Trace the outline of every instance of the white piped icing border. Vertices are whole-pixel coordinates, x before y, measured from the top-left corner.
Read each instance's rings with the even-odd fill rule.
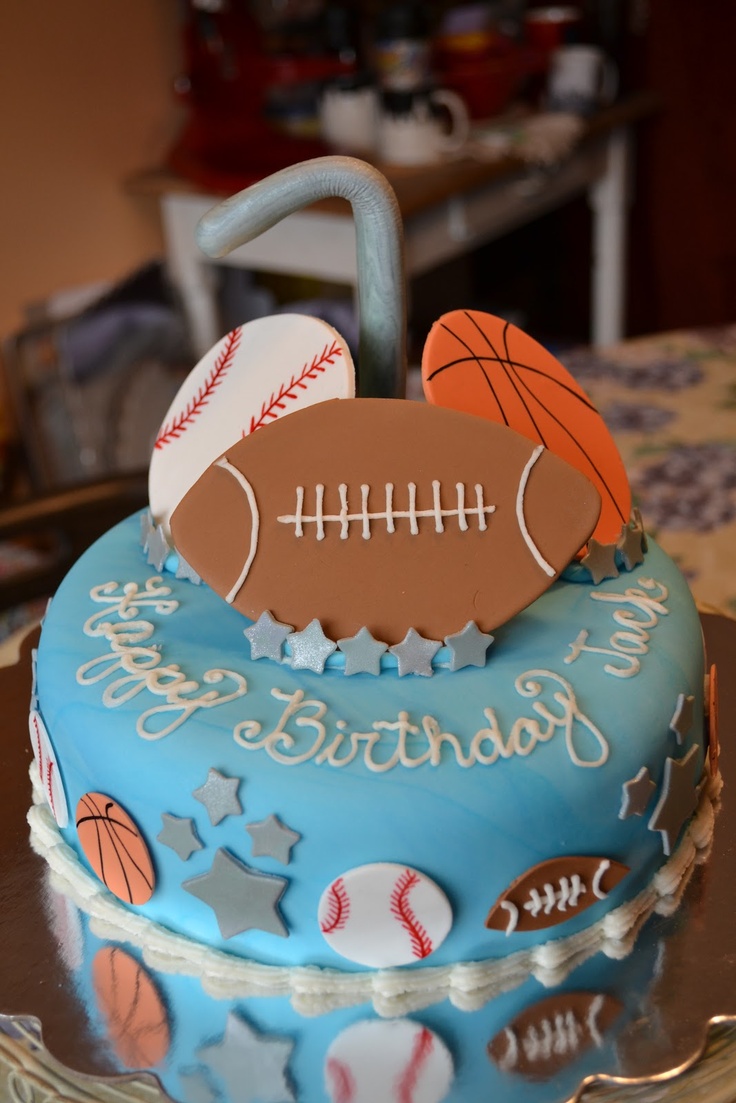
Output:
[[[706,769],[698,807],[676,850],[641,893],[584,930],[499,959],[442,966],[349,973],[336,969],[263,965],[195,942],[123,907],[85,868],[63,839],[46,804],[41,787],[32,766],[33,804],[28,814],[32,849],[49,863],[52,886],[68,896],[89,915],[91,928],[98,937],[136,943],[149,967],[169,973],[199,976],[206,992],[215,998],[236,999],[263,996],[288,996],[298,1013],[311,1016],[371,1001],[378,1014],[387,1017],[404,1015],[448,998],[460,1010],[475,1011],[497,996],[518,986],[532,975],[547,988],[561,983],[572,970],[599,950],[612,959],[623,959],[632,949],[639,930],[653,912],[667,916],[677,908],[695,866],[708,857],[722,782],[719,774],[712,778]]]

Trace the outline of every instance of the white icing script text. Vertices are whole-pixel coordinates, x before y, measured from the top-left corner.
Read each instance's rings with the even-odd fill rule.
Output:
[[[529,670],[516,678],[515,687],[518,695],[534,700],[530,710],[537,716],[516,718],[507,737],[502,733],[494,708],[482,710],[488,724],[476,732],[466,750],[456,734],[443,731],[438,720],[428,714],[422,718],[421,727],[411,722],[408,712],[400,711],[395,721],[379,720],[373,722],[368,731],[350,732],[342,720],[335,724],[336,734],[330,736],[324,720],[328,707],[321,700],[307,699],[301,689],[290,694],[274,688],[271,695],[285,705],[274,729],[263,735],[259,721],[246,720],[237,725],[233,733],[236,743],[249,750],[265,750],[272,759],[285,765],[297,765],[308,761],[338,767],[346,766],[362,754],[362,762],[371,772],[382,773],[397,767],[415,768],[426,764],[439,767],[445,746],[461,767],[495,764],[499,759],[529,756],[538,744],[548,742],[558,733],[563,735],[568,755],[574,766],[600,767],[607,761],[609,749],[605,736],[579,708],[572,686],[562,677],[548,670]]]
[[[631,587],[621,594],[598,591],[591,592],[590,597],[594,600],[610,603],[625,607],[614,610],[613,621],[621,627],[611,635],[608,648],[588,645],[589,632],[584,628],[569,646],[571,653],[564,660],[567,665],[577,660],[582,653],[600,654],[616,661],[604,664],[605,672],[619,678],[627,678],[635,676],[641,668],[640,656],[648,653],[649,630],[657,626],[660,616],[669,615],[664,603],[669,595],[667,587],[653,579],[641,578],[637,581],[643,589]]]
[[[232,692],[220,694],[214,689],[203,692],[199,683],[185,675],[177,664],[163,664],[158,645],[141,646],[153,635],[154,627],[148,620],[137,619],[141,607],[152,607],[155,613],[166,616],[178,609],[178,602],[170,597],[171,589],[163,584],[160,575],[147,579],[143,590],[134,581],[120,586],[114,581],[92,588],[90,598],[104,607],[85,621],[84,631],[87,636],[104,638],[109,644],[109,652],[85,663],[77,670],[77,682],[84,686],[110,679],[103,692],[102,703],[109,708],[117,707],[145,690],[166,700],[141,712],[136,724],[136,733],[146,740],[158,740],[176,730],[197,710],[212,708],[245,695],[247,691],[246,678],[233,671],[215,668],[206,672],[202,680],[208,685],[217,685],[229,677],[236,687]],[[173,718],[162,726],[158,718],[173,713]]]

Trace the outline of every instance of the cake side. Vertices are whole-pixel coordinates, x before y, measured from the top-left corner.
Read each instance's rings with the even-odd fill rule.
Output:
[[[156,884],[148,901],[132,910],[208,945],[268,964],[360,971],[371,924],[356,910],[356,940],[326,939],[323,895],[356,870],[369,869],[369,883],[388,888],[384,912],[396,921],[392,942],[405,970],[497,959],[581,931],[642,890],[667,860],[695,806],[705,759],[702,643],[696,609],[678,569],[654,544],[635,571],[591,586],[562,579],[497,633],[484,666],[451,671],[438,652],[432,678],[401,678],[391,655],[378,676],[347,676],[338,664],[318,673],[249,657],[245,620],[205,586],[152,572],[139,545],[139,519],[131,518],[98,542],[68,575],[48,612],[38,652],[38,713],[52,740],[71,818],[62,835],[86,865],[75,823],[77,804],[86,793],[105,793],[132,817],[151,857]],[[191,852],[184,858],[166,842],[165,817],[190,823]],[[395,889],[404,869],[427,880],[427,894],[412,907],[413,886]],[[213,769],[230,783],[219,790],[215,810],[199,799]],[[547,902],[543,862],[565,858]],[[628,871],[610,889],[603,861]],[[505,901],[506,924],[487,927],[493,908]],[[385,866],[401,867],[386,886]],[[521,899],[508,891],[526,878]]]

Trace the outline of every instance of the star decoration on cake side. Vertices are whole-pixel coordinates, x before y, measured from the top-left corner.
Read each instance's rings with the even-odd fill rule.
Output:
[[[216,768],[210,768],[207,779],[204,785],[193,791],[192,796],[206,807],[211,823],[214,827],[229,815],[239,815],[242,811],[242,806],[237,794],[242,779],[228,777],[220,773]]]
[[[622,789],[622,799],[619,818],[623,820],[633,815],[642,816],[656,788],[656,783],[652,780],[649,769],[643,765],[634,778],[623,784]]]
[[[196,827],[192,819],[179,817],[168,813],[161,813],[163,828],[156,838],[159,842],[175,851],[182,861],[187,861],[193,852],[203,849],[203,845],[197,834]]]
[[[228,1015],[224,1036],[219,1042],[199,1049],[197,1055],[225,1083],[230,1103],[297,1103],[287,1068],[294,1045],[294,1040],[283,1037],[258,1033],[238,1015],[231,1011]]]
[[[642,532],[639,528],[626,524],[623,528],[617,545],[623,556],[626,569],[630,571],[636,566],[644,562]]]
[[[181,555],[179,555],[175,575],[176,579],[189,581],[195,585],[201,585],[201,578],[198,573],[193,569]]]
[[[661,794],[648,825],[650,830],[661,832],[664,854],[670,857],[675,842],[686,819],[694,810],[697,802],[696,780],[697,766],[697,745],[693,745],[688,753],[680,761],[668,757],[665,762],[664,779]]]
[[[433,676],[432,660],[441,646],[441,642],[423,637],[414,628],[410,628],[401,643],[391,646],[388,650],[397,657],[399,677],[410,674]]]
[[[337,648],[336,644],[327,638],[319,621],[315,617],[302,631],[293,633],[289,638],[292,659],[291,664],[293,669],[308,669],[318,673],[323,673],[326,660]]]
[[[678,696],[674,713],[669,726],[671,731],[675,732],[678,744],[682,745],[685,738],[692,727],[694,712],[693,708],[694,704],[694,695],[678,694]]]
[[[249,641],[251,649],[251,658],[255,660],[266,658],[281,662],[283,655],[283,645],[285,641],[293,632],[293,627],[279,622],[273,618],[269,611],[264,611],[250,628],[244,629],[244,634]]]
[[[452,653],[450,664],[450,670],[455,671],[470,666],[482,667],[486,665],[487,652],[494,639],[494,635],[481,632],[474,621],[469,621],[460,632],[445,636],[444,641]]]
[[[276,816],[272,814],[262,821],[246,824],[246,830],[253,840],[252,853],[254,857],[271,857],[285,865],[289,865],[292,847],[301,839],[300,834],[294,831],[281,822]]]
[[[596,585],[605,579],[618,577],[620,572],[615,561],[616,545],[612,544],[602,544],[591,537],[587,546],[587,552],[580,562],[590,573],[593,581]]]
[[[222,938],[227,939],[249,930],[255,929],[283,937],[288,937],[288,931],[276,907],[288,884],[285,879],[251,870],[221,847],[216,853],[210,871],[183,882],[181,888],[204,902],[214,911]]]
[[[380,663],[382,655],[388,650],[388,645],[375,639],[367,627],[363,627],[353,636],[340,639],[336,642],[340,650],[345,656],[345,664],[344,671],[345,675],[351,675],[359,673],[366,673],[378,676],[380,672]]]
[[[145,548],[147,555],[146,561],[158,571],[162,570],[165,562],[170,550],[165,535],[161,526],[159,524],[148,538]]]

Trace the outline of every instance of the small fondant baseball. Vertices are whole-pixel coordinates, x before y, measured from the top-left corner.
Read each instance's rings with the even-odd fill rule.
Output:
[[[405,965],[425,959],[444,941],[452,925],[452,910],[444,893],[429,877],[407,866],[390,863],[376,863],[355,868],[335,879],[322,894],[318,910],[318,921],[324,938],[335,952],[355,963],[377,968]]]
[[[64,828],[68,823],[68,807],[65,792],[56,756],[48,733],[38,710],[32,709],[29,715],[29,734],[39,778],[44,795],[58,826]]]
[[[328,1050],[325,1062],[325,1082],[331,1103],[422,1103],[439,1103],[446,1099],[453,1081],[453,1063],[449,1051],[438,1035],[422,1024],[408,1019],[390,1021],[365,1020],[352,1025],[339,1034]]]

